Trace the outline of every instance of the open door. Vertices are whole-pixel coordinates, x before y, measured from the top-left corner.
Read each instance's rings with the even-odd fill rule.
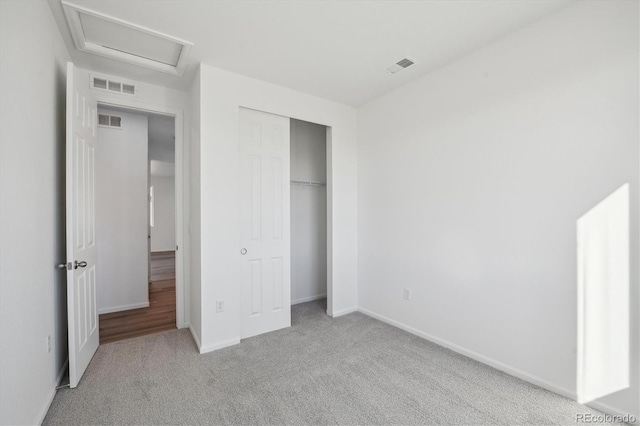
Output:
[[[290,288],[290,118],[240,108],[240,175],[241,277],[241,339],[291,326]]]
[[[66,230],[69,365],[70,388],[76,387],[99,345],[99,333],[96,297],[96,246],[95,223],[95,151],[97,139],[96,125],[97,113],[97,101],[90,91],[88,79],[80,76],[73,64],[69,62],[67,66],[66,127]]]

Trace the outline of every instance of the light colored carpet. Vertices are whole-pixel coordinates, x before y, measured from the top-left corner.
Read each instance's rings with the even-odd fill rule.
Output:
[[[241,344],[200,356],[188,330],[177,330],[108,344],[100,346],[78,388],[59,390],[43,424],[232,424],[239,425],[270,424],[344,424],[519,425],[575,425],[576,413],[598,413],[568,399],[542,389],[359,313],[355,313],[334,319],[324,313],[324,300],[293,306],[291,328],[244,340]]]

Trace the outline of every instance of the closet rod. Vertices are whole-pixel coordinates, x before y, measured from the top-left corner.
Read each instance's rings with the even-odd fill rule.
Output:
[[[291,180],[290,183],[292,184],[306,186],[322,187],[326,184],[321,182],[307,181]]]

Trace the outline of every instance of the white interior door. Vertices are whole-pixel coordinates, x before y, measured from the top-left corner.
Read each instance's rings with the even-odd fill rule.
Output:
[[[291,326],[290,292],[290,118],[240,108],[240,201],[241,239],[240,243],[241,269],[241,339]]]
[[[68,323],[69,365],[70,388],[76,387],[99,345],[99,333],[96,297],[96,245],[95,222],[95,163],[97,104],[96,98],[91,94],[88,79],[80,77],[72,63],[67,64],[66,157],[66,228]]]

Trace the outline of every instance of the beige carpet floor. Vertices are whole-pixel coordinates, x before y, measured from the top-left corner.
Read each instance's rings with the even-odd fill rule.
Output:
[[[576,413],[598,413],[573,401],[525,382],[359,313],[355,313],[334,319],[324,313],[324,300],[293,306],[291,328],[244,340],[241,344],[203,355],[198,353],[188,330],[178,330],[101,345],[78,388],[59,390],[43,424],[50,425],[101,424],[143,424],[306,425],[369,425],[414,424],[449,425],[576,425]]]

